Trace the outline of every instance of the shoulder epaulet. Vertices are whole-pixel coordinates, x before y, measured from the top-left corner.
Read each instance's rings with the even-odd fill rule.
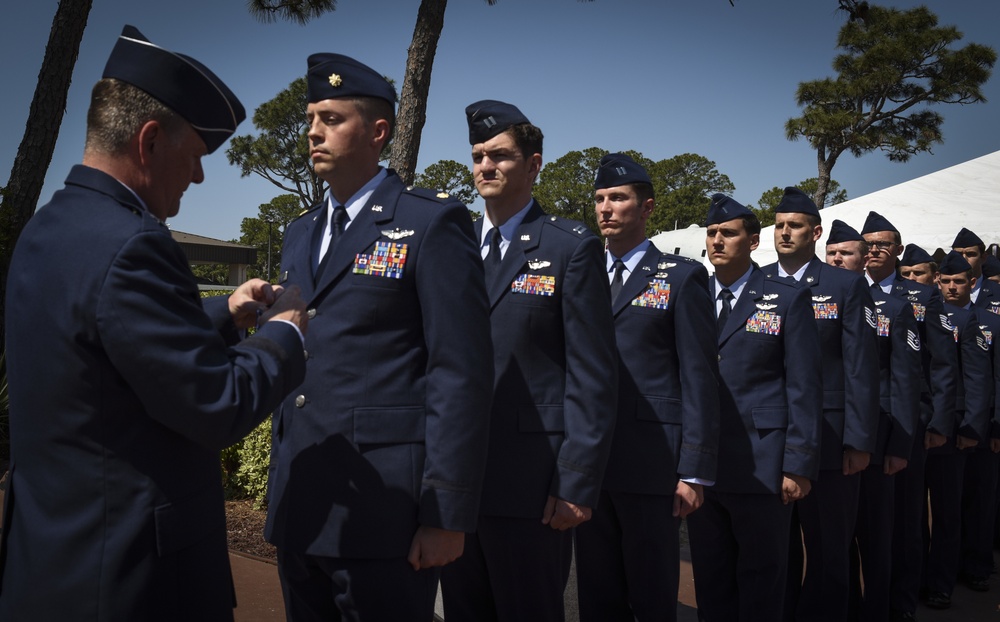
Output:
[[[586,225],[578,221],[564,218],[554,215],[545,215],[544,221],[561,229],[579,236],[584,236],[588,234],[594,234]]]
[[[660,261],[673,262],[683,262],[689,264],[695,264],[702,265],[701,262],[692,258],[671,253],[661,252],[661,257]]]
[[[411,186],[406,187],[406,193],[412,195],[437,202],[443,202],[446,200],[451,198],[447,192]]]
[[[290,222],[293,222],[301,218],[306,215],[311,213],[325,206],[325,202],[322,201],[308,208],[303,210],[296,215]]]

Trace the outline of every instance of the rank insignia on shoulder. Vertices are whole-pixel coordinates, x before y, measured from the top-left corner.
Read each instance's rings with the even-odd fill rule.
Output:
[[[779,294],[766,294],[762,296],[765,301],[769,301],[775,299],[779,297]]]
[[[768,311],[777,307],[777,305],[775,304],[761,303],[757,303],[756,306],[759,309],[766,311]]]
[[[588,231],[587,227],[583,225],[577,225],[577,226],[573,228],[573,231],[578,234],[582,234]]]
[[[551,262],[544,260],[539,260],[529,260],[528,265],[531,270],[538,270],[550,266]]]
[[[383,236],[387,237],[392,240],[396,240],[412,236],[415,232],[412,230],[401,230],[397,228],[393,230],[382,230],[381,233]]]
[[[381,213],[383,210],[383,206],[379,205],[376,204],[371,207],[371,211]]]
[[[520,236],[520,240],[523,241],[529,241],[532,239],[531,238],[530,234],[523,234]]]
[[[833,296],[827,296],[820,295],[816,296],[813,296],[812,299],[815,302],[821,302],[819,303],[825,302],[831,298]]]
[[[282,284],[288,280],[288,271],[284,271],[280,273],[278,280],[278,284]]]
[[[438,192],[436,196],[441,199],[449,198],[450,195],[446,192]]]

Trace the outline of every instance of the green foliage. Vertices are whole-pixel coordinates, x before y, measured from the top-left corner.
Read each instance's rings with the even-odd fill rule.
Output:
[[[244,218],[241,224],[241,237],[236,241],[244,245],[256,247],[258,251],[256,264],[248,267],[248,278],[258,277],[273,281],[280,265],[283,234],[287,225],[301,213],[301,207],[294,195],[284,194],[273,199],[268,203],[260,205],[258,216],[254,218]],[[270,271],[268,274],[268,256],[270,248]]]
[[[647,225],[647,234],[652,235],[660,231],[682,228],[694,223],[701,224],[706,217],[711,195],[717,192],[731,194],[736,188],[727,176],[717,171],[715,162],[696,154],[683,154],[655,162],[635,151],[624,151],[647,170],[654,187],[656,207]],[[600,236],[594,205],[593,185],[600,159],[609,152],[595,146],[583,151],[572,151],[545,166],[541,172],[539,181],[534,190],[534,195],[547,211],[583,222]]]
[[[300,24],[305,24],[312,19],[320,16],[326,12],[333,12],[336,8],[337,0],[249,0],[248,7],[250,14],[265,23],[274,21],[279,18],[294,21]]]
[[[453,160],[441,160],[430,165],[421,173],[416,175],[414,185],[420,187],[444,191],[467,205],[471,204],[476,199],[476,192],[472,173],[467,166]]]
[[[266,505],[267,482],[271,443],[271,418],[270,416],[242,440],[222,452],[222,466],[224,482],[228,497],[233,498],[246,498],[252,500],[255,508],[260,509]]]
[[[943,141],[942,126],[943,116],[925,105],[945,103],[967,104],[986,101],[980,88],[989,78],[997,57],[993,48],[972,43],[960,49],[949,48],[963,36],[954,26],[939,27],[936,15],[923,5],[906,11],[870,5],[864,19],[851,20],[840,29],[837,44],[842,51],[833,62],[837,77],[800,83],[796,96],[804,114],[786,122],[786,135],[792,141],[804,136],[819,155],[819,195],[822,200],[833,167],[841,154],[848,152],[857,157],[875,150],[882,150],[891,161],[905,162],[914,154],[930,150],[933,145]]]
[[[254,113],[252,120],[259,133],[257,137],[246,135],[233,137],[226,152],[229,163],[239,167],[242,176],[255,174],[267,180],[284,191],[298,197],[302,207],[309,207],[322,199],[323,183],[314,173],[311,163],[307,134],[308,128],[305,114],[307,103],[307,83],[303,76],[294,80],[287,89],[280,92],[271,100],[260,105]]]

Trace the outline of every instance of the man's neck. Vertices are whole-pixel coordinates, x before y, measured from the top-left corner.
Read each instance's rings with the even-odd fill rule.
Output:
[[[876,284],[880,283],[896,271],[894,268],[885,268],[875,271],[869,269],[868,274],[872,280]]]
[[[625,239],[619,238],[607,240],[607,249],[614,257],[621,258],[645,241],[646,237],[644,235],[638,238],[632,237]]]
[[[748,258],[746,262],[739,265],[730,264],[730,265],[718,267],[715,272],[716,282],[723,287],[728,287],[734,283],[750,269],[751,264]]]
[[[800,269],[811,261],[812,256],[779,256],[778,262],[781,267],[787,274],[792,275],[796,274]]]
[[[532,200],[531,193],[524,195],[519,195],[515,197],[496,197],[486,200],[485,205],[485,211],[490,223],[497,227],[501,226],[526,206]]]
[[[324,180],[328,184],[330,193],[333,198],[338,204],[346,206],[347,202],[379,172],[379,166],[377,162],[373,166],[355,175],[340,177],[330,180]]]

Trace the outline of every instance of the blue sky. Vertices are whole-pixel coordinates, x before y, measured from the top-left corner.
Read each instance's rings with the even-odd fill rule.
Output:
[[[434,67],[418,169],[445,158],[470,164],[464,106],[481,98],[499,99],[516,104],[545,133],[545,162],[554,160],[568,151],[596,146],[614,151],[634,149],[655,160],[693,151],[714,161],[736,186],[734,197],[745,203],[756,203],[762,192],[816,176],[815,154],[805,142],[784,139],[784,121],[800,113],[793,96],[799,82],[831,75],[836,35],[845,18],[834,0],[737,0],[734,8],[725,0],[597,0],[591,4],[567,0],[501,0],[492,8],[483,0],[451,0]],[[244,0],[94,0],[56,149],[42,195],[42,203],[61,187],[68,169],[81,159],[90,86],[97,80],[123,23],[135,25],[153,42],[197,58],[214,70],[244,102],[249,114],[304,72],[308,54],[335,51],[353,56],[401,83],[419,0],[340,0],[338,10],[304,26],[281,22],[261,24],[247,14]],[[1000,149],[1000,79],[994,75],[985,87],[988,104],[943,107],[945,143],[905,164],[891,163],[878,152],[857,159],[845,154],[832,174],[854,198]],[[0,184],[5,183],[22,135],[57,0],[36,0],[6,7],[0,25],[0,80],[4,86],[0,106]],[[169,223],[175,229],[223,239],[238,238],[240,222],[281,191],[257,177],[242,178],[227,162],[222,148],[205,160],[206,182],[187,191],[179,215]],[[955,24],[964,34],[963,43],[976,42],[1000,49],[1000,2],[978,0],[898,0],[881,4],[906,8],[926,3],[944,24]],[[238,128],[241,135],[255,131],[249,119]]]

